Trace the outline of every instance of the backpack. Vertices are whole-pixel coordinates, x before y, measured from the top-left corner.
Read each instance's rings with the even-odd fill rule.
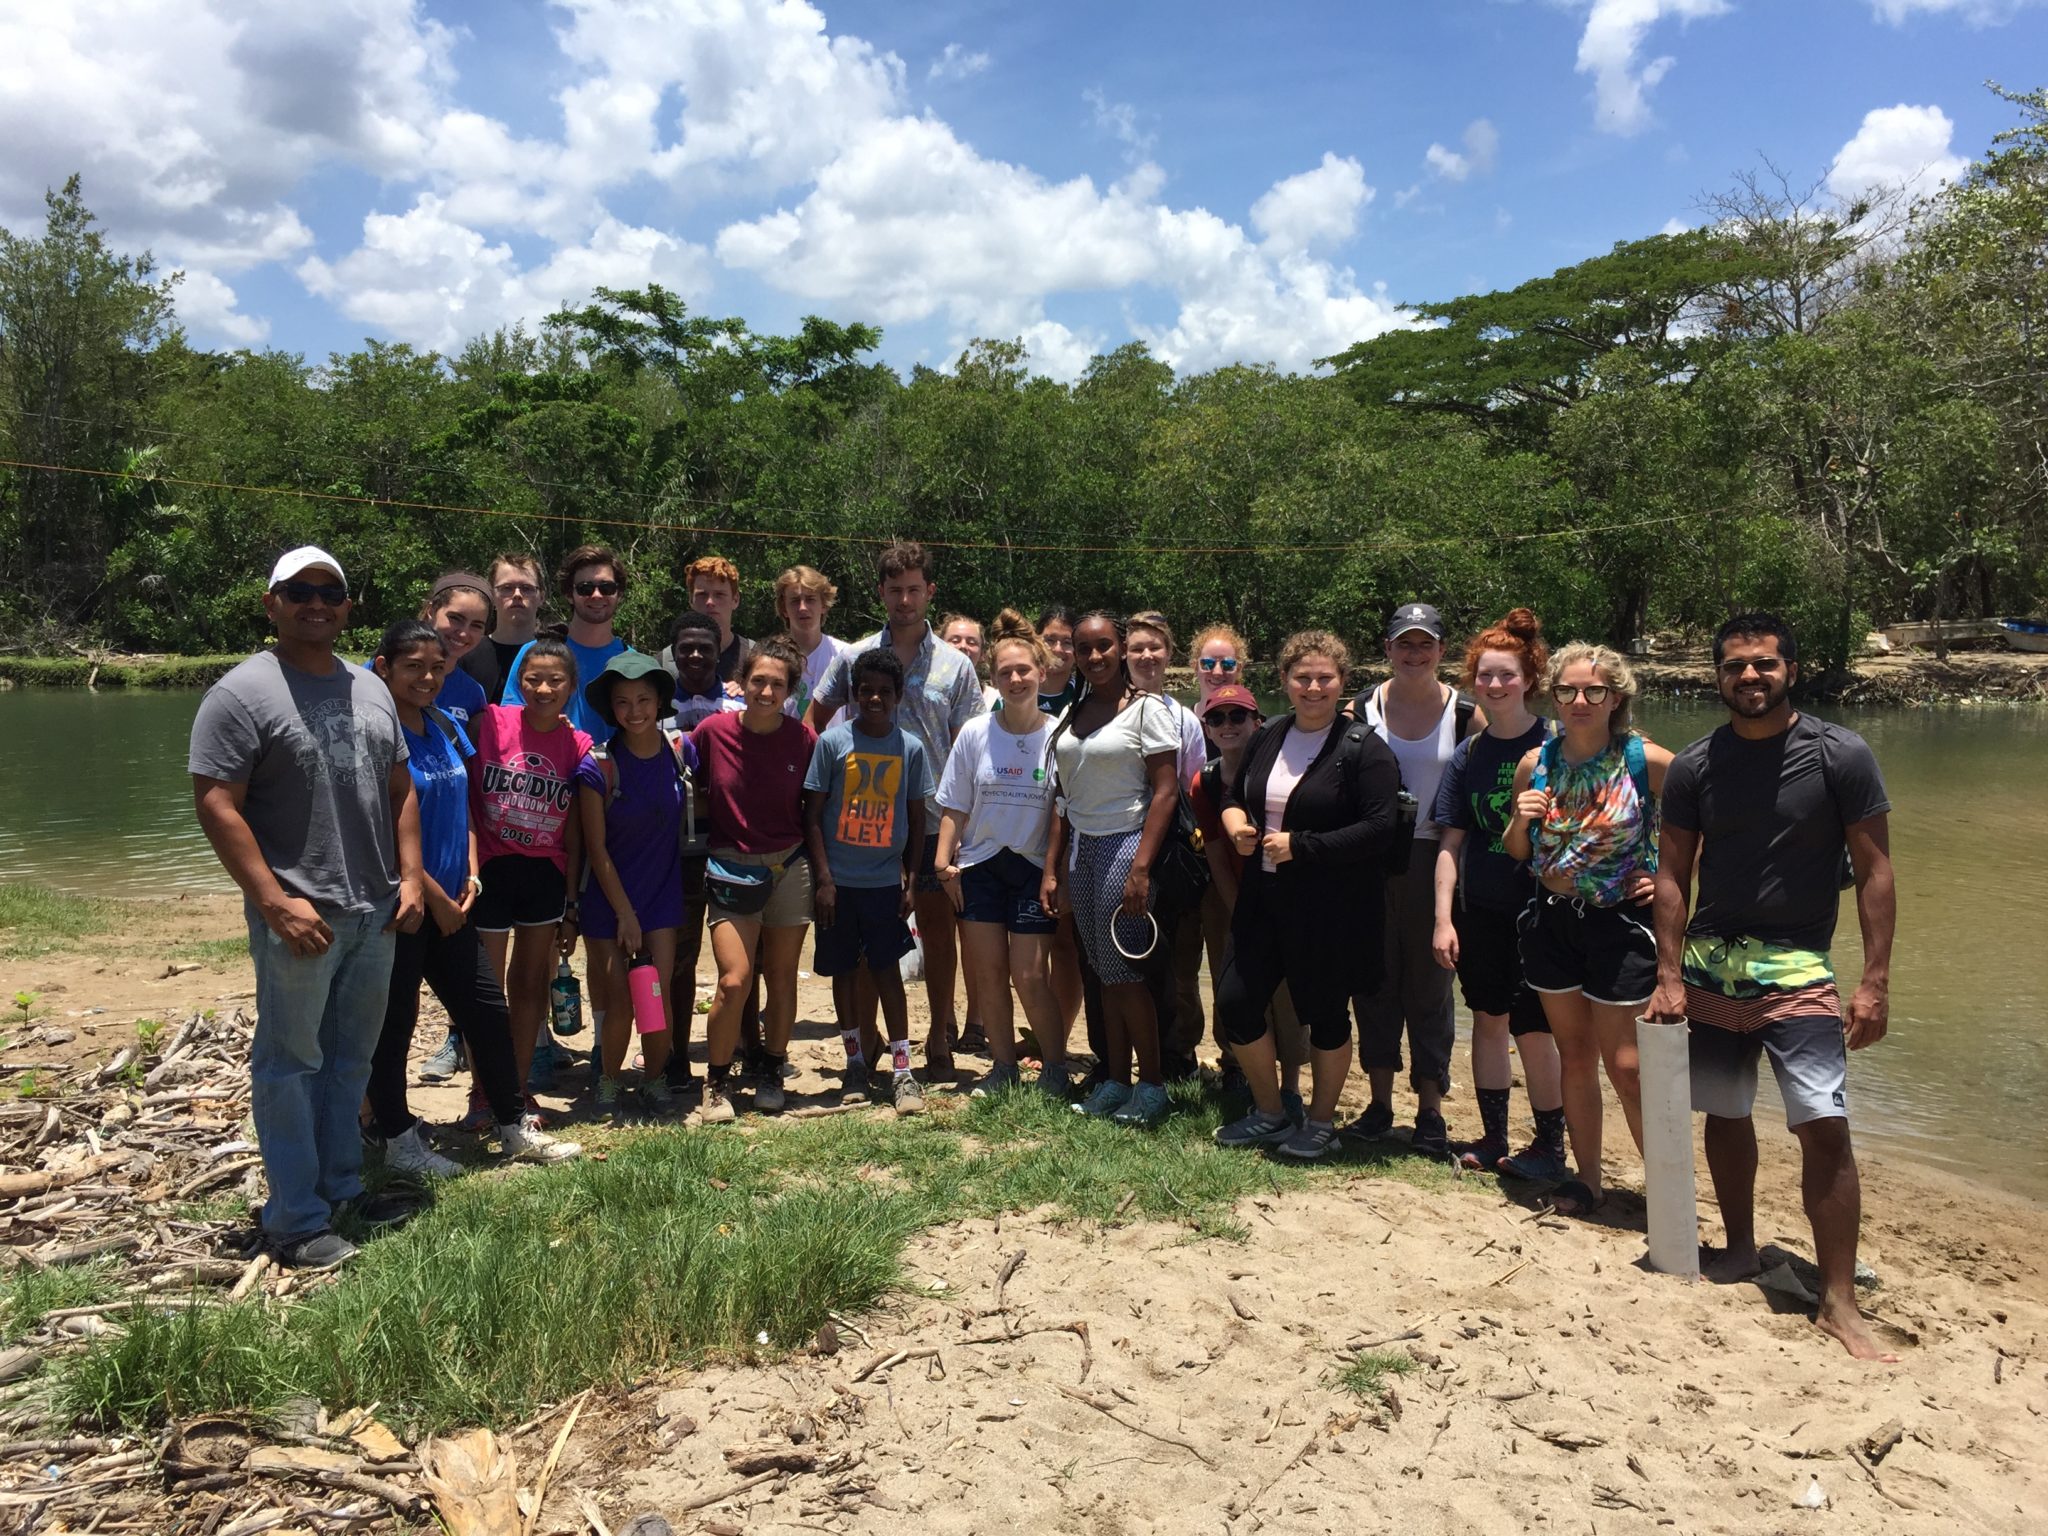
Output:
[[[1836,790],[1834,770],[1829,745],[1828,723],[1815,716],[1815,722],[1820,732],[1819,751],[1824,787],[1840,818],[1841,815],[1840,801]],[[1838,887],[1845,890],[1855,886],[1856,876],[1853,861],[1845,842],[1838,877]]]
[[[1419,800],[1404,784],[1396,794],[1396,818],[1397,842],[1389,850],[1383,865],[1388,877],[1407,874],[1412,862],[1412,844],[1421,814]],[[1476,701],[1453,689],[1454,730],[1453,747],[1470,736],[1477,709]],[[1375,731],[1385,729],[1378,701],[1380,687],[1376,685],[1357,696],[1353,706],[1365,729]]]
[[[700,822],[697,804],[697,788],[694,777],[683,767],[683,734],[664,726],[662,732],[682,786],[683,800],[678,832],[678,850],[683,858],[703,857],[709,853],[710,835],[708,824]],[[606,806],[618,801],[620,791],[617,769],[608,743],[592,746],[591,756],[598,764],[606,785]]]
[[[1163,912],[1178,917],[1200,903],[1211,877],[1204,850],[1204,841],[1186,785],[1177,782],[1177,797],[1174,814],[1149,876],[1155,890],[1155,905]],[[1064,788],[1058,777],[1056,746],[1060,734],[1069,729],[1081,700],[1078,696],[1062,713],[1047,740],[1046,754],[1054,769],[1056,805],[1065,801]],[[1151,696],[1142,694],[1133,707],[1143,709]]]
[[[451,746],[456,748],[459,756],[460,752],[459,732],[452,718],[437,705],[427,705],[421,710],[424,716],[434,722]]]
[[[1624,743],[1625,763],[1640,804],[1647,811],[1654,803],[1648,772],[1643,739],[1639,733],[1631,731]],[[1540,791],[1545,790],[1551,777],[1560,771],[1564,738],[1561,730],[1547,736],[1540,748],[1529,788]],[[1653,836],[1647,869],[1653,871],[1657,868],[1656,844]]]

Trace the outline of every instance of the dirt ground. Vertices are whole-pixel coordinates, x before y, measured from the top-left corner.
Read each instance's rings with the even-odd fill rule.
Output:
[[[1692,1285],[1644,1271],[1639,1167],[1624,1157],[1608,1207],[1593,1221],[1563,1221],[1512,1199],[1487,1177],[1434,1193],[1372,1174],[1242,1204],[1248,1242],[1198,1241],[1173,1224],[1064,1222],[1043,1211],[933,1230],[910,1246],[907,1293],[837,1329],[836,1351],[681,1375],[587,1403],[533,1530],[585,1532],[655,1510],[679,1529],[990,1532],[1024,1526],[1085,1536],[1194,1531],[1704,1531],[2011,1532],[2048,1530],[2048,1210],[1913,1166],[1866,1158],[1864,1256],[1880,1279],[1865,1300],[1902,1363],[1860,1366],[1758,1285]],[[106,1056],[133,1037],[133,1021],[249,1002],[248,961],[215,944],[197,969],[167,976],[173,953],[240,932],[233,902],[196,898],[154,907],[120,938],[5,966],[0,988],[38,993],[38,1017],[10,1030],[9,1060]],[[1760,1236],[1810,1255],[1788,1138],[1765,1127]],[[837,1046],[823,983],[804,983],[791,1103],[825,1102]],[[1375,1408],[1338,1387],[1334,1370],[1351,1347],[1405,1352],[1416,1364]],[[529,1487],[566,1414],[512,1437]],[[589,1104],[581,1067],[542,1100],[573,1131]],[[414,1108],[438,1125],[460,1116],[460,1086],[415,1090]],[[1454,1132],[1474,1114],[1462,1092],[1449,1105]],[[765,1456],[810,1470],[742,1472]],[[1703,1232],[1718,1235],[1702,1171]],[[31,1043],[48,1030],[75,1035],[60,1046]],[[438,1042],[422,1028],[416,1057]]]

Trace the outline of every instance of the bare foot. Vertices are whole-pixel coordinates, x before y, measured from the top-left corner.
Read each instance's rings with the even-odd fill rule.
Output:
[[[1760,1273],[1761,1267],[1757,1251],[1753,1244],[1738,1248],[1716,1248],[1703,1244],[1700,1248],[1700,1265],[1702,1277],[1711,1282],[1720,1284],[1733,1283],[1752,1278]]]
[[[1823,1300],[1815,1315],[1815,1326],[1841,1342],[1853,1358],[1884,1363],[1897,1363],[1900,1356],[1883,1348],[1870,1331],[1854,1301],[1836,1304]]]

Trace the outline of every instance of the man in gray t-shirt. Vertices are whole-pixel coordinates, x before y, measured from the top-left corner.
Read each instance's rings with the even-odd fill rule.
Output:
[[[264,1233],[281,1264],[312,1269],[332,1268],[355,1249],[331,1230],[334,1207],[363,1194],[358,1110],[386,1007],[395,932],[415,930],[424,914],[418,819],[403,734],[386,684],[332,653],[351,606],[339,562],[310,545],[279,559],[263,603],[278,633],[277,647],[241,663],[208,691],[195,718],[188,757],[201,828],[242,892],[257,980],[257,1026],[251,1056],[252,1113],[270,1192],[261,1214]]]

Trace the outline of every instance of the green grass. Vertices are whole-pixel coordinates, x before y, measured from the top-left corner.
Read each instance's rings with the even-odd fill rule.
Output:
[[[1242,1237],[1230,1209],[1243,1196],[1299,1188],[1331,1176],[1213,1147],[1217,1108],[1197,1090],[1181,1089],[1168,1124],[1149,1135],[1082,1118],[1029,1092],[935,1105],[934,1113],[906,1122],[858,1114],[717,1131],[657,1129],[588,1136],[608,1158],[451,1182],[406,1228],[372,1240],[339,1280],[291,1308],[254,1306],[165,1317],[131,1315],[126,1332],[62,1364],[56,1402],[86,1422],[136,1424],[184,1413],[265,1407],[283,1395],[308,1394],[333,1407],[380,1400],[419,1431],[467,1423],[505,1424],[591,1384],[618,1384],[703,1359],[772,1356],[807,1342],[830,1312],[866,1309],[903,1284],[903,1246],[916,1232],[951,1221],[1049,1205],[1065,1220],[1157,1219],[1178,1223],[1194,1237]],[[1434,1181],[1428,1166],[1403,1159],[1382,1164],[1395,1176]]]
[[[25,1266],[0,1277],[0,1344],[16,1343],[49,1310],[98,1304],[118,1294],[121,1282],[117,1262],[105,1260],[95,1263],[41,1270]]]
[[[249,958],[249,943],[246,937],[238,937],[195,941],[178,945],[168,953],[171,960],[198,962],[213,970],[223,970]]]
[[[1411,1373],[1418,1368],[1417,1360],[1404,1351],[1373,1351],[1355,1354],[1334,1372],[1334,1384],[1370,1405],[1376,1405],[1383,1400],[1387,1377]]]
[[[114,907],[108,902],[70,895],[33,884],[0,880],[0,958],[33,958],[77,939],[106,931],[113,923]]]
[[[0,658],[0,681],[31,687],[85,687],[90,680],[94,686],[160,689],[207,687],[246,657],[238,655],[99,660],[78,656]]]

